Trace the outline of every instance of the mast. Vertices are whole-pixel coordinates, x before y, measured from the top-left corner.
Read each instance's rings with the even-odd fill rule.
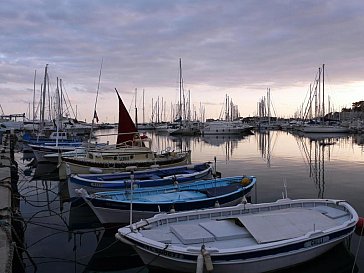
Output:
[[[138,127],[138,119],[137,106],[136,102],[137,98],[137,88],[135,88],[135,125],[137,129]]]
[[[56,97],[56,124],[55,122],[56,128],[56,146],[58,146],[59,135],[59,131],[60,111],[60,99],[59,84],[59,80],[57,76],[57,80]]]
[[[190,121],[191,121],[192,117],[191,119],[191,100],[190,89],[188,92],[189,99],[188,97],[188,111],[187,120]]]
[[[151,113],[151,119],[152,123],[156,123],[156,120],[154,118],[155,114],[155,110],[154,101],[152,97],[152,101],[151,106],[152,104]]]
[[[35,72],[34,76],[33,89],[33,133],[35,128],[34,129],[35,124],[34,126],[35,116],[35,97],[36,81],[36,69]]]
[[[44,120],[45,110],[45,103],[46,93],[46,89],[47,83],[46,85],[47,79],[47,70],[48,64],[46,64],[45,69],[44,80],[43,85],[42,96],[42,100],[41,117],[41,122],[42,128],[43,128],[45,124]]]
[[[89,148],[91,141],[91,140],[93,133],[94,121],[96,117],[97,121],[98,121],[97,111],[96,113],[96,108],[98,97],[100,84],[102,68],[103,64],[103,59],[102,59],[100,67],[99,75],[98,80],[97,92],[95,101],[94,110],[93,114],[91,127],[90,134],[89,138],[88,147]],[[88,148],[87,151],[89,150]]]
[[[145,111],[144,98],[144,94],[145,96],[144,92],[144,88],[143,90],[143,96],[142,100],[143,106],[142,110],[143,112],[143,125],[145,122]]]
[[[182,71],[181,58],[179,58],[179,95],[180,99],[179,104],[179,116],[180,114],[179,118],[181,123],[182,121]]]
[[[269,88],[267,88],[267,105],[268,123],[270,126],[270,118],[271,114],[270,109],[270,95]]]
[[[60,87],[59,90],[60,94],[59,105],[59,118],[60,120],[59,119],[60,124],[59,125],[61,130],[63,130],[63,101],[64,99],[62,85],[62,79],[59,79],[60,83]]]
[[[318,83],[318,88],[319,86],[318,91],[318,110],[317,114],[318,112],[318,117],[320,117],[322,109],[321,111],[321,68],[319,68]]]
[[[322,106],[323,110],[322,108],[323,121],[324,121],[325,113],[325,100],[324,85],[324,68],[325,64],[323,64],[322,67]]]

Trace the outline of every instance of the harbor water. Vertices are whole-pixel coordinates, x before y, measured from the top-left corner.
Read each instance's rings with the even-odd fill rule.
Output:
[[[325,198],[346,200],[355,208],[360,216],[364,217],[364,135],[341,134],[337,135],[302,135],[281,131],[261,131],[245,136],[213,136],[175,137],[147,132],[148,136],[152,138],[154,150],[161,151],[169,147],[173,150],[191,150],[193,163],[210,161],[223,177],[239,175],[252,175],[257,177],[257,183],[250,195],[252,203],[277,201],[286,192],[291,199],[308,198]],[[20,210],[24,223],[24,249],[22,254],[23,260],[23,272],[51,273],[80,272],[160,272],[155,269],[147,269],[131,247],[116,240],[114,236],[118,227],[102,227],[89,209],[83,206],[75,207],[70,206],[67,181],[58,181],[57,165],[45,164],[33,165],[29,155],[20,152],[15,155],[19,165],[19,176]],[[348,272],[364,272],[364,248],[363,237],[355,232],[349,241],[336,247],[317,259],[279,272]],[[98,138],[99,142],[115,142],[115,136],[102,137]]]

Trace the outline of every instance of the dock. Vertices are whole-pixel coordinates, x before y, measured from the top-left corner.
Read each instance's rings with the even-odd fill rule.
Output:
[[[0,141],[0,272],[9,273],[13,271],[13,259],[15,247],[15,244],[12,237],[12,210],[13,212],[12,199],[13,188],[12,185],[12,174],[15,167],[17,173],[17,166],[14,162],[14,150],[10,148],[11,138],[9,135],[5,135]]]

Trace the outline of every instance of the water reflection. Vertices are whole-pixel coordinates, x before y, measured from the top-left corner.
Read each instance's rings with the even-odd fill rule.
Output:
[[[277,139],[278,133],[277,131],[265,130],[260,130],[257,134],[257,143],[258,149],[260,152],[262,158],[266,161],[267,167],[271,167],[271,156],[274,145]]]
[[[70,236],[70,239],[74,240],[74,246],[73,250],[75,255],[75,260],[78,265],[83,263],[84,267],[80,272],[121,272],[129,269],[142,267],[143,265],[142,261],[134,250],[130,245],[126,245],[115,239],[116,228],[104,228],[99,222],[96,216],[89,207],[82,203],[72,202],[69,203],[68,220],[68,228]],[[90,247],[85,236],[93,236],[96,241],[94,249],[87,255],[84,253],[88,251]]]
[[[295,132],[294,135],[296,139],[299,148],[301,152],[304,156],[304,163],[308,166],[309,172],[309,176],[313,181],[317,189],[318,189],[317,198],[324,198],[325,186],[325,160],[330,161],[334,145],[347,141],[350,136],[346,133],[338,133],[334,134],[322,133],[309,133]]]
[[[115,234],[117,230],[112,229],[110,230],[105,230],[105,231],[94,252],[86,267],[84,272],[108,272],[112,271],[114,272],[129,271],[129,269],[137,269],[141,272],[147,272],[147,269],[140,258],[131,246],[122,243],[118,240],[115,239]]]
[[[358,210],[359,215],[364,215],[364,209],[362,201],[362,171],[363,153],[358,152],[363,146],[364,141],[358,136],[340,136],[330,137],[303,135],[293,135],[277,131],[265,131],[242,137],[184,137],[158,136],[148,132],[148,135],[152,137],[154,150],[161,150],[167,147],[177,150],[192,150],[194,162],[213,160],[214,156],[225,159],[217,166],[224,176],[237,175],[243,172],[258,176],[259,200],[260,202],[272,201],[280,197],[282,174],[290,178],[288,191],[297,197],[309,197],[313,194],[320,198],[335,197],[346,199]],[[133,249],[115,239],[115,228],[102,227],[91,210],[84,205],[70,202],[67,183],[59,181],[55,164],[38,164],[36,168],[26,165],[30,162],[27,158],[20,166],[20,172],[26,168],[31,168],[31,177],[23,176],[18,185],[21,196],[21,210],[26,226],[24,234],[26,249],[30,255],[23,254],[23,259],[26,265],[25,272],[48,272],[148,272]],[[280,273],[297,272],[326,272],[331,273],[360,272],[354,261],[352,250],[356,248],[359,240],[355,240],[351,252],[346,245],[341,244],[315,260],[280,272]],[[332,178],[338,176],[336,172],[342,172],[351,182],[336,188],[336,183],[340,184],[341,178],[334,182]],[[363,252],[359,252],[358,263],[362,264]],[[17,156],[22,162],[23,155]],[[150,273],[159,271],[150,269]]]

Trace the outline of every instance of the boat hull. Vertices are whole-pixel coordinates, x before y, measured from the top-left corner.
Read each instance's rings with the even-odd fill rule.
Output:
[[[343,241],[346,237],[343,237],[336,240],[318,247],[313,250],[309,249],[305,251],[293,251],[289,253],[275,255],[271,255],[268,257],[263,258],[245,259],[230,261],[213,262],[213,272],[216,273],[237,272],[252,273],[263,273],[295,266],[313,259],[325,253]],[[177,272],[196,272],[196,268],[197,254],[195,261],[187,261],[182,259],[178,259],[163,255],[159,255],[156,260],[156,254],[144,248],[136,246],[134,248],[144,263],[157,268],[161,268],[166,270],[170,270],[172,269]]]
[[[171,157],[167,157],[159,159],[153,159],[142,161],[131,160],[119,161],[106,161],[100,162],[88,160],[83,158],[79,159],[75,158],[62,158],[59,168],[59,173],[60,179],[65,179],[71,174],[86,174],[93,173],[93,170],[97,170],[98,173],[112,173],[124,171],[127,171],[128,167],[134,167],[138,170],[142,170],[155,167],[155,166],[162,167],[170,167],[177,166],[186,165],[191,163],[191,153],[192,152],[188,151],[179,155]]]
[[[203,180],[161,187],[143,188],[132,191],[128,190],[122,190],[110,192],[99,192],[90,196],[82,189],[78,191],[79,194],[94,212],[97,216],[102,224],[124,223],[129,223],[130,210],[132,209],[133,221],[137,221],[154,216],[155,214],[195,210],[203,208],[223,207],[236,205],[242,202],[245,195],[249,193],[256,183],[256,177],[237,176],[218,179]],[[242,184],[242,181],[248,181],[248,184]]]
[[[150,169],[134,172],[134,178],[133,183],[134,187],[151,187],[172,185],[176,183],[180,183],[191,182],[195,180],[208,179],[212,178],[212,166],[206,162],[202,164],[199,164],[173,167],[157,169]],[[102,175],[73,175],[68,178],[68,187],[71,198],[76,196],[75,190],[82,187],[89,193],[93,193],[99,191],[104,191],[130,188],[131,178],[130,179],[131,172],[123,172],[119,173]]]
[[[119,229],[116,238],[128,243],[134,247],[145,264],[167,270],[172,268],[179,272],[196,272],[198,257],[204,249],[209,252],[213,267],[213,272],[233,272],[256,273],[276,270],[294,266],[316,258],[350,237],[354,231],[358,218],[356,211],[346,201],[325,199],[305,199],[297,200],[283,199],[272,203],[250,204],[239,205],[234,207],[192,211],[167,215],[161,214]]]
[[[46,155],[48,155],[52,153],[57,153],[61,154],[63,152],[68,152],[72,151],[77,147],[75,146],[70,146],[72,145],[66,146],[50,146],[50,147],[38,145],[30,145],[31,148],[38,163],[39,162],[58,163],[60,156],[51,158],[47,158]],[[77,144],[80,145],[82,144]]]
[[[349,128],[342,127],[328,126],[303,126],[302,128],[301,126],[301,131],[307,133],[346,133],[350,131]]]
[[[109,207],[108,208],[101,206],[95,206],[94,204],[90,204],[88,199],[85,203],[88,203],[90,207],[98,218],[101,224],[105,225],[118,224],[129,224],[130,218],[130,203],[126,204],[124,208],[118,208],[114,209]],[[170,209],[173,203],[167,205],[168,209],[164,209],[163,207],[159,209],[158,205],[155,205],[155,208],[151,210],[139,210],[134,208],[135,203],[133,207],[132,218],[132,222],[134,222],[152,217],[157,214],[163,212],[167,213],[171,213]],[[223,200],[219,206],[222,207],[233,206],[241,203],[243,198],[243,194],[239,194],[230,201],[224,202]],[[199,207],[204,208],[204,207],[209,208],[214,206],[215,200],[208,205],[198,204]],[[176,208],[176,211],[180,211],[178,205],[174,204]],[[183,209],[181,210],[189,210],[187,208]]]

